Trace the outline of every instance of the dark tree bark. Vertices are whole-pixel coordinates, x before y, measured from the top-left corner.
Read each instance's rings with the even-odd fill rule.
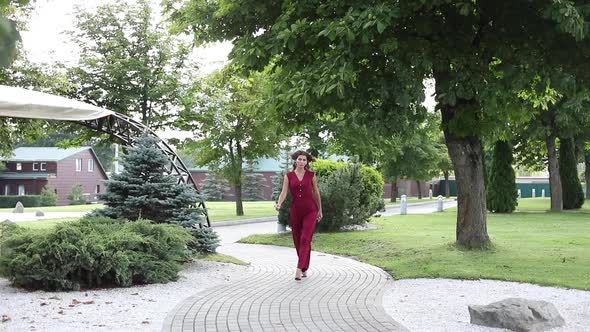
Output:
[[[236,145],[237,149],[237,160],[239,167],[235,167],[237,172],[236,177],[235,191],[236,195],[236,216],[243,216],[244,212],[242,196],[242,171],[243,157],[242,148],[239,140]]]
[[[416,180],[418,195],[418,199],[422,199],[421,182],[418,180]]]
[[[455,110],[444,104],[441,109],[445,140],[454,169],[457,187],[458,205],[456,235],[457,244],[470,248],[482,248],[489,244],[490,240],[487,231],[486,202],[484,178],[483,153],[481,141],[478,136],[472,136],[460,137],[452,133],[449,129],[449,124],[455,115]]]
[[[390,201],[395,203],[398,195],[398,187],[397,189],[398,178],[396,177],[394,181],[391,185],[391,196]]]
[[[548,166],[550,187],[551,197],[551,211],[559,212],[563,210],[563,196],[561,180],[559,170],[559,166],[557,153],[556,146],[556,135],[552,133],[545,136],[546,144],[548,155]]]
[[[585,154],[585,173],[586,191],[586,199],[590,199],[590,151],[586,151]]]

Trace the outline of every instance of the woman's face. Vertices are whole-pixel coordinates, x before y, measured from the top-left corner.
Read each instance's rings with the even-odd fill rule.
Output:
[[[307,164],[307,157],[304,155],[299,155],[296,160],[296,163],[297,167],[305,167]]]

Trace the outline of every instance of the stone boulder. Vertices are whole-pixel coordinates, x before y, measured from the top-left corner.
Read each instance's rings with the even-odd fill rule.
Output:
[[[16,205],[14,211],[13,209],[13,213],[17,213],[21,214],[24,213],[24,208],[23,204],[19,201]]]
[[[472,305],[468,306],[472,324],[498,328],[504,328],[516,331],[544,331],[565,325],[565,321],[559,313],[553,304],[543,301],[537,301],[520,298],[509,298],[486,305]]]
[[[44,212],[41,210],[37,210],[35,214],[37,217],[41,217],[44,216]]]

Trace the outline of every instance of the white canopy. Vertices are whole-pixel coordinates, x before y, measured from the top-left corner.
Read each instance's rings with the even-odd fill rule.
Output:
[[[58,96],[20,88],[0,85],[0,116],[37,119],[76,121],[87,120],[91,120],[108,116],[115,113],[112,111],[82,102]]]

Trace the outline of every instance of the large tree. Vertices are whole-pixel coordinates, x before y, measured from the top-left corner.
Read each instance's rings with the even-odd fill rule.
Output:
[[[423,0],[352,2],[331,1],[319,2],[309,0],[264,2],[225,0],[212,1],[191,0],[178,7],[175,0],[167,2],[179,30],[193,33],[197,42],[232,40],[234,45],[232,56],[235,61],[254,68],[261,68],[269,64],[280,69],[276,87],[289,117],[308,118],[305,111],[312,110],[354,116],[355,120],[371,124],[377,133],[409,129],[424,97],[422,82],[432,76],[436,82],[435,90],[447,147],[453,164],[458,187],[457,243],[469,247],[482,247],[488,244],[481,137],[510,120],[518,119],[524,110],[514,92],[526,86],[542,66],[571,62],[583,63],[578,41],[586,37],[586,10],[576,7],[582,1],[521,1],[500,3],[489,0],[475,1]]]
[[[270,87],[267,75],[260,73],[245,74],[240,67],[229,65],[221,70],[213,73],[207,79],[195,84],[194,92],[186,96],[185,109],[180,113],[176,124],[180,129],[192,131],[195,136],[185,143],[185,148],[194,152],[194,163],[199,166],[205,166],[224,177],[235,189],[236,214],[240,216],[244,214],[242,199],[242,190],[245,163],[263,157],[276,155],[279,150],[279,145],[285,137],[286,132],[280,128],[277,120],[268,106],[269,91]]]
[[[20,33],[24,26],[23,19],[31,11],[32,7],[30,3],[35,1],[27,0],[2,0],[0,3],[0,68],[6,68],[10,67],[15,59],[16,59],[19,52],[18,44],[21,40]]]
[[[186,66],[189,47],[179,39],[169,35],[162,22],[157,22],[151,8],[151,2],[147,0],[137,0],[130,3],[112,4],[102,5],[91,11],[78,10],[76,14],[75,29],[68,33],[80,49],[79,64],[70,70],[71,81],[77,83],[70,95],[84,101],[121,113],[135,117],[139,117],[140,121],[154,129],[171,124],[172,118],[177,110],[184,87],[182,80],[194,74],[194,69]]]

